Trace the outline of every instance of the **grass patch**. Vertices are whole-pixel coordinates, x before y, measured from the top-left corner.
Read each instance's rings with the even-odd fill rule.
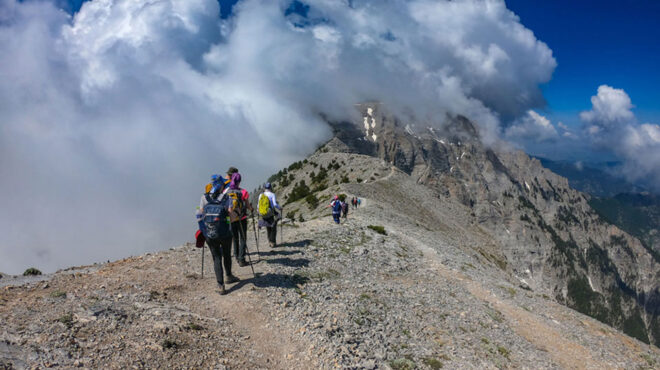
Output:
[[[427,366],[434,370],[440,369],[443,368],[444,364],[439,360],[435,358],[425,358],[423,361]]]
[[[494,310],[490,311],[490,310],[486,312],[490,318],[499,323],[505,322],[504,321],[504,317],[500,311]]]
[[[368,225],[367,227],[372,230],[382,235],[387,235],[387,233],[384,227],[383,226],[375,225]]]
[[[184,329],[187,330],[199,331],[204,330],[204,327],[193,322],[190,322],[184,326]]]
[[[507,348],[502,346],[498,346],[497,349],[498,353],[507,359],[509,359],[510,353],[510,352]]]
[[[74,320],[73,315],[70,313],[68,313],[58,318],[56,321],[61,323],[65,325],[67,328],[71,328],[73,326]]]
[[[412,361],[406,358],[401,358],[394,360],[389,363],[390,367],[394,370],[412,370],[416,368],[416,364]]]
[[[483,342],[483,343],[488,345],[489,343],[490,345],[490,341],[487,338],[483,337],[482,339],[481,337],[481,342]]]
[[[26,269],[23,274],[23,276],[31,276],[42,275],[42,272],[39,270],[33,267]]]
[[[57,290],[50,293],[50,297],[55,298],[66,298],[67,294],[66,292]]]
[[[179,344],[175,341],[171,339],[165,339],[161,344],[162,348],[165,349],[175,349],[179,348]]]
[[[510,287],[500,286],[498,286],[509,294],[510,298],[512,298],[516,296],[517,292],[514,288]]]

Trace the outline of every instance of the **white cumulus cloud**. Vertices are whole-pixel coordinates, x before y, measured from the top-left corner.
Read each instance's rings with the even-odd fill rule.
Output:
[[[557,139],[559,136],[556,129],[552,124],[549,119],[532,110],[529,110],[526,115],[516,121],[506,129],[505,134],[506,137],[512,140],[526,140],[536,142],[548,141]]]
[[[622,173],[631,181],[640,182],[658,190],[660,189],[660,150],[660,126],[651,123],[639,124],[632,111],[633,105],[630,98],[623,89],[616,89],[602,84],[598,89],[597,95],[591,98],[592,109],[581,113],[580,117],[586,126],[586,135],[597,148],[611,151],[623,161]]]
[[[248,189],[264,179],[271,172],[307,154],[330,135],[319,113],[336,120],[353,118],[355,102],[378,99],[393,109],[430,122],[441,122],[447,113],[465,115],[479,123],[488,142],[496,139],[503,123],[544,104],[538,85],[549,80],[556,65],[550,49],[519,22],[502,0],[431,1],[427,0],[357,1],[309,0],[307,15],[287,14],[291,0],[239,0],[231,17],[220,21],[217,0],[95,0],[85,3],[73,17],[58,9],[55,1],[0,0],[0,198],[0,271],[15,273],[31,264],[45,270],[174,246],[190,239],[195,227],[192,215],[207,176],[235,164],[242,172]]]

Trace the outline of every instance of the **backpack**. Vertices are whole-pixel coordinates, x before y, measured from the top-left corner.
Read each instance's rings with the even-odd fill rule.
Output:
[[[263,218],[269,218],[274,216],[273,208],[270,202],[270,199],[263,193],[259,195],[258,203],[258,207],[259,215]]]
[[[232,222],[240,221],[246,214],[246,206],[245,202],[243,198],[243,194],[241,189],[229,189],[225,194],[230,198],[232,211],[229,215]]]
[[[208,203],[204,206],[203,211],[204,237],[208,240],[216,240],[226,238],[232,236],[230,222],[229,213],[227,207],[225,195],[223,193],[218,199],[214,199],[208,194],[204,194]]]
[[[342,207],[342,212],[347,213],[348,209],[348,204],[346,202],[342,202],[341,209]]]
[[[338,200],[335,200],[333,204],[332,210],[333,214],[339,214],[341,211],[341,206],[342,202]]]

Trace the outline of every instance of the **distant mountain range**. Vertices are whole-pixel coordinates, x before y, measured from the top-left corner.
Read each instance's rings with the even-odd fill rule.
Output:
[[[608,173],[608,169],[616,167],[618,163],[606,163],[585,165],[567,161],[554,161],[536,156],[543,166],[568,179],[569,185],[575,189],[593,196],[589,201],[590,206],[604,219],[639,239],[642,243],[654,256],[656,260],[660,260],[660,196],[652,194],[642,187]]]
[[[633,184],[623,179],[610,174],[607,170],[615,168],[619,163],[584,164],[579,162],[561,161],[555,161],[540,157],[534,157],[540,161],[542,165],[555,173],[568,179],[570,187],[597,197],[612,197],[618,194],[625,193],[640,193],[646,191],[644,187]]]

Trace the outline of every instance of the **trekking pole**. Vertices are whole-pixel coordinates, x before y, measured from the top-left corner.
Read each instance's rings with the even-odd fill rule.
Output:
[[[251,217],[255,239],[256,246],[259,257],[259,263],[260,261],[260,253],[259,248],[258,235],[256,231],[256,227],[254,218],[254,214],[252,214]]]
[[[254,278],[256,278],[256,276],[249,252],[248,245],[247,247],[246,234],[247,234],[246,229],[247,226],[243,227],[243,225],[241,225],[241,229],[243,241],[245,242],[245,252],[248,258],[249,263],[252,271],[253,273]]]
[[[283,229],[284,213],[284,209],[282,206],[281,210],[281,214],[280,231],[280,246],[283,242]]]
[[[202,260],[201,275],[202,280],[204,277],[204,252],[205,246],[204,246],[201,248],[202,252]]]

